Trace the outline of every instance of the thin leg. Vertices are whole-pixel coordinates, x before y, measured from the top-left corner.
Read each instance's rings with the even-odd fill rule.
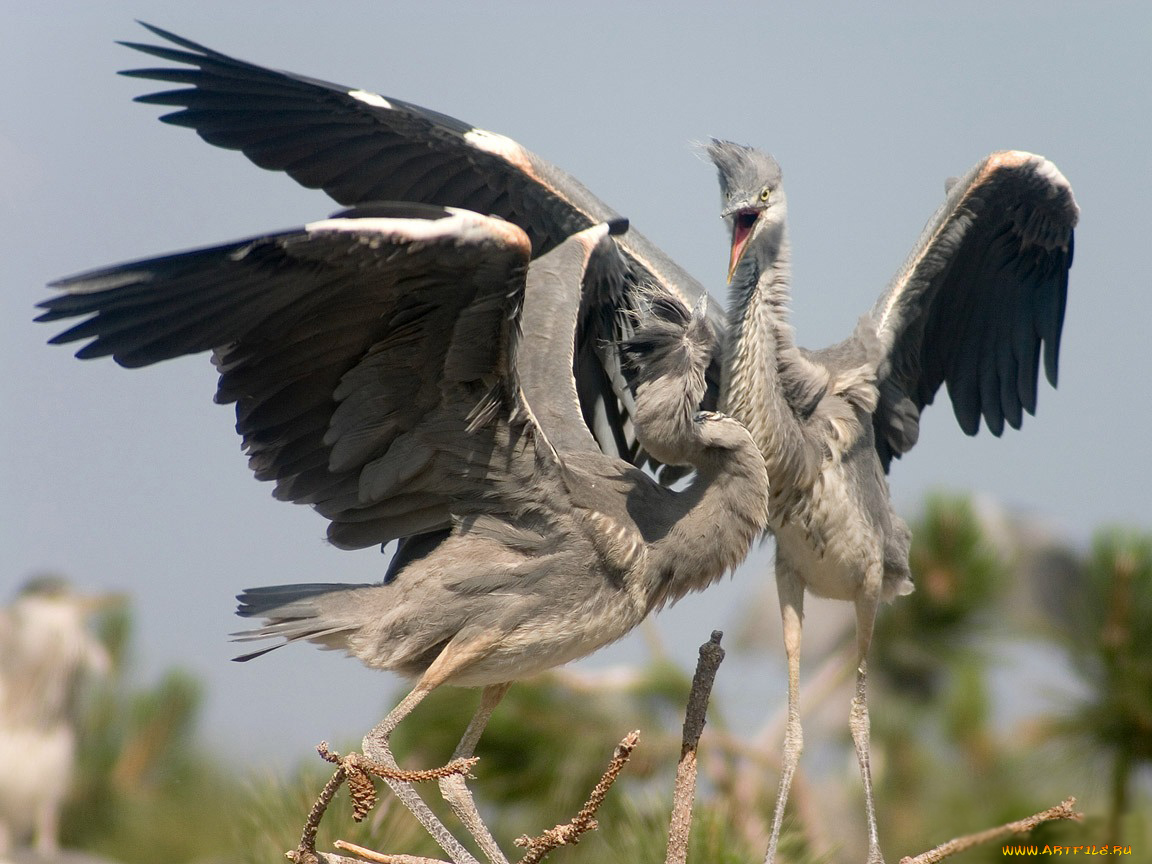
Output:
[[[363,740],[362,747],[366,756],[390,768],[399,769],[389,745],[389,738],[396,727],[419,703],[427,694],[461,670],[482,657],[490,650],[496,639],[493,633],[486,637],[474,638],[464,643],[450,642],[423,675],[413,690]],[[394,780],[385,780],[395,795],[413,814],[455,864],[478,864],[477,860],[458,842],[430,809],[410,783]]]
[[[436,841],[455,864],[479,864],[476,860],[453,836],[422,799],[411,783],[386,778],[385,782],[400,801],[417,819],[424,828]],[[396,727],[428,694],[432,688],[425,687],[423,680],[363,739],[362,750],[367,757],[391,769],[400,770],[390,748],[389,737]]]
[[[42,857],[54,857],[58,850],[59,826],[59,804],[56,800],[43,803],[37,809],[35,824],[35,851]]]
[[[858,665],[855,696],[852,701],[850,717],[850,728],[860,769],[865,796],[869,851],[867,864],[884,864],[879,842],[870,765],[870,722],[867,704],[867,658],[879,599],[873,595],[858,599],[856,604],[857,620]]]
[[[463,776],[457,774],[440,780],[439,784],[442,796],[448,803],[492,864],[507,864],[507,860],[486,826],[483,822]],[[509,689],[510,682],[487,686],[482,694],[480,703],[453,755],[452,760],[471,758],[480,738],[487,725],[492,713]]]
[[[780,566],[778,561],[776,574],[783,626],[783,635],[788,666],[788,716],[785,735],[783,763],[769,844],[764,864],[774,864],[787,801],[793,778],[803,747],[803,740],[799,708],[799,668],[803,615],[804,585],[797,576]]]

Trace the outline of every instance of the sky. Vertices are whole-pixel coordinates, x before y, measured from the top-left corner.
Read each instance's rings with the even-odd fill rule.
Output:
[[[334,654],[295,645],[248,664],[231,664],[234,594],[248,586],[305,581],[376,582],[388,562],[378,551],[340,552],[324,544],[325,521],[306,508],[279,503],[248,474],[229,408],[213,405],[214,372],[205,356],[128,372],[107,359],[83,362],[45,341],[57,331],[31,320],[49,281],[90,268],[244,237],[321,218],[337,208],[327,197],[157,120],[161,109],[131,102],[157,85],[114,73],[157,62],[115,44],[116,40],[156,41],[133,20],[148,21],[237,57],[415,102],[511,137],[579,178],[722,299],[727,252],[714,171],[692,148],[713,135],[766,148],[783,166],[793,253],[794,322],[801,343],[815,348],[846,336],[900,265],[943,196],[944,183],[996,149],[1026,149],[1050,157],[1070,180],[1081,209],[1057,390],[1042,386],[1037,416],[1000,439],[962,434],[943,395],[924,415],[919,445],[893,468],[890,480],[898,510],[911,517],[931,489],[970,491],[1041,522],[1079,545],[1100,525],[1118,523],[1152,531],[1152,450],[1146,439],[1152,424],[1148,202],[1152,200],[1152,4],[1035,2],[850,4],[618,3],[277,2],[62,1],[6,0],[0,7],[0,188],[0,498],[0,598],[38,570],[61,571],[86,590],[126,590],[137,616],[136,661],[145,678],[177,664],[198,674],[209,686],[204,727],[209,739],[254,761],[287,764],[322,739],[348,740],[382,717],[400,681]],[[770,585],[770,543],[729,580],[659,616],[659,634],[687,666],[701,643]],[[781,649],[752,674],[773,709],[783,700]],[[600,666],[645,656],[645,639],[637,633],[587,662]],[[765,605],[765,627],[775,627],[775,605]]]

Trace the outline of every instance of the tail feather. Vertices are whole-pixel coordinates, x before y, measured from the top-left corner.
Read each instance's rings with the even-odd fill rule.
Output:
[[[344,648],[346,643],[346,635],[358,629],[362,622],[347,613],[357,610],[358,603],[351,596],[360,589],[373,587],[367,584],[339,583],[304,583],[247,589],[237,596],[238,603],[237,614],[242,617],[261,617],[267,620],[263,626],[230,634],[234,641],[242,642],[281,637],[284,641],[275,645],[233,658],[236,662],[246,662],[293,641],[308,640],[327,648]]]

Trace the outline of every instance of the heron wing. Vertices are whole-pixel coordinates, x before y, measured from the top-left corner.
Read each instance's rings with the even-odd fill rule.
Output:
[[[1059,348],[1078,211],[1069,183],[1052,163],[1042,157],[1019,151],[995,152],[949,186],[946,199],[925,228],[915,248],[871,311],[883,355],[879,377],[880,403],[874,417],[877,447],[885,467],[916,443],[920,410],[931,403],[941,384],[946,384],[957,420],[967,435],[979,430],[981,415],[992,434],[999,436],[1006,424],[1019,429],[1023,411],[1035,412],[1039,361],[1042,345],[1045,374],[1051,384],[1056,385]]]
[[[192,128],[211,145],[240,150],[261,168],[284,171],[306,187],[322,189],[341,204],[356,205],[379,200],[404,200],[459,207],[501,217],[520,226],[530,238],[534,256],[549,251],[573,233],[619,216],[578,181],[510,139],[432,110],[379,94],[266,68],[231,57],[146,23],[152,33],[176,46],[122,43],[180,66],[127,70],[129,76],[180,84],[183,88],[143,95],[137,101],[179,108],[161,118],[165,122]],[[631,392],[616,346],[627,337],[632,288],[642,282],[656,282],[691,306],[706,289],[640,234],[632,231],[618,241],[628,265],[628,277],[621,291],[607,286],[594,294],[600,301],[584,305],[575,364],[583,410],[605,451],[631,459],[639,457],[636,442],[630,434]],[[709,315],[720,333],[726,321],[721,306],[712,302]],[[719,363],[710,368],[713,400],[718,389]]]
[[[610,290],[619,290],[624,278],[625,264],[614,241],[628,226],[623,219],[608,227],[575,235],[572,239],[531,262],[528,272],[517,357],[517,373],[524,396],[536,420],[554,446],[561,452],[584,451],[601,452],[581,413],[580,400],[573,370],[576,357],[578,321],[586,302],[596,302],[595,294],[600,286],[609,286]],[[607,236],[610,229],[615,237]]]
[[[516,439],[514,418],[526,415],[514,370],[518,319],[531,247],[524,232],[505,221],[464,211],[413,204],[377,204],[292,230],[210,248],[90,272],[54,283],[66,293],[43,302],[42,321],[90,316],[51,340],[56,343],[91,339],[77,354],[83,358],[111,355],[123,366],[136,367],[210,349],[220,374],[216,401],[236,404],[237,426],[257,478],[276,481],[276,498],[310,504],[330,520],[329,537],[336,546],[357,548],[448,527],[453,509],[492,493],[483,484],[488,471],[513,460],[513,449],[534,446],[532,434]]]

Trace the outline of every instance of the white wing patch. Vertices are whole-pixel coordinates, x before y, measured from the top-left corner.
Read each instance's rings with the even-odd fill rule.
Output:
[[[450,216],[437,219],[373,217],[365,218],[336,218],[320,220],[306,224],[304,228],[306,233],[345,232],[360,234],[369,246],[388,238],[400,238],[412,241],[426,241],[451,238],[467,241],[497,239],[512,247],[520,246],[530,255],[530,241],[522,229],[499,218],[483,216],[468,210],[445,207]]]
[[[117,272],[97,278],[86,279],[78,285],[64,285],[67,294],[90,294],[153,281],[154,273],[131,269],[124,272]],[[49,284],[55,286],[72,281],[73,278],[84,278],[80,277],[72,277]]]
[[[348,91],[349,96],[371,106],[388,110],[393,110],[394,106],[385,98],[378,94],[360,89]]]
[[[462,136],[468,143],[478,149],[498,156],[531,176],[535,176],[534,170],[525,150],[516,142],[505,136],[482,129],[474,128]]]

